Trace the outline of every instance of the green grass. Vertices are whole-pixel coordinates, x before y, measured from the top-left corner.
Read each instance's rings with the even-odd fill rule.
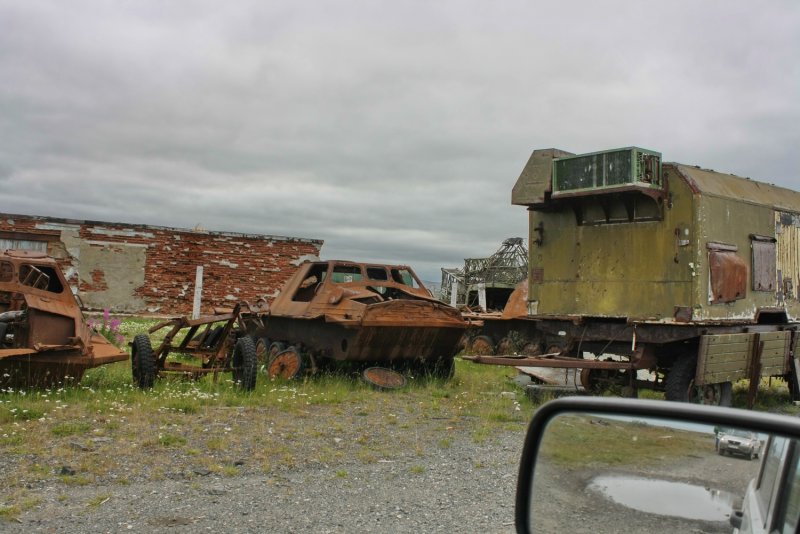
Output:
[[[21,508],[17,505],[12,505],[8,506],[0,506],[0,519],[8,521],[17,519],[21,513]]]
[[[91,428],[90,424],[86,422],[63,422],[55,425],[51,428],[51,432],[54,436],[59,437],[78,435],[82,435],[88,433]]]
[[[713,433],[704,434],[660,426],[653,426],[641,421],[629,422],[599,417],[590,417],[578,414],[561,415],[549,423],[541,447],[542,458],[562,466],[576,469],[591,466],[627,465],[644,466],[669,461],[674,458],[688,456],[713,450]]]

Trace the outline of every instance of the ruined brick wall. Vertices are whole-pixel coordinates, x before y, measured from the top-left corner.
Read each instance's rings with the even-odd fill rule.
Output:
[[[214,307],[229,307],[241,300],[253,301],[263,296],[274,296],[299,263],[306,259],[318,256],[323,242],[319,240],[263,235],[199,231],[161,227],[0,214],[0,238],[28,241],[47,241],[47,252],[59,261],[70,285],[77,289],[86,309],[110,309],[116,312],[172,314],[189,314],[192,310],[197,266],[203,266],[202,312],[207,313]]]

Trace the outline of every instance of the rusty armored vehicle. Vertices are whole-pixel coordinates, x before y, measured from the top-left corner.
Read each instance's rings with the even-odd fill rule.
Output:
[[[483,362],[578,370],[581,385],[590,390],[617,383],[632,395],[640,386],[664,391],[667,399],[722,404],[730,403],[732,382],[749,377],[751,403],[761,377],[785,377],[795,398],[800,398],[796,352],[800,311],[800,192],[689,165],[662,162],[660,152],[630,147],[576,156],[558,149],[535,150],[512,190],[512,204],[526,206],[529,212],[529,268],[523,311],[512,295],[514,335],[529,357],[523,359],[476,357]],[[496,350],[499,340],[490,340],[488,351]]]
[[[433,298],[410,267],[345,261],[317,261],[303,263],[268,307],[265,302],[255,315],[246,316],[247,333],[255,339],[257,357],[270,376],[294,377],[307,370],[314,371],[342,361],[402,369],[410,369],[449,378],[454,371],[454,359],[467,324],[456,309]]]
[[[63,384],[69,380],[79,382],[86,369],[109,363],[126,360],[128,355],[90,328],[84,319],[79,306],[56,261],[39,251],[6,250],[0,254],[0,384],[12,387],[49,387]]]

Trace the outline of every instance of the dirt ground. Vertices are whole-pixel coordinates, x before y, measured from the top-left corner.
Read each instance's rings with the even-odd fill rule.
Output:
[[[730,533],[732,528],[727,520],[721,521],[691,520],[673,516],[642,512],[616,503],[591,487],[591,482],[601,475],[625,476],[682,483],[707,489],[730,493],[734,496],[734,506],[739,506],[749,481],[757,474],[759,461],[739,457],[719,456],[714,450],[712,441],[707,452],[684,457],[678,461],[664,464],[637,468],[627,467],[610,467],[569,470],[550,464],[542,464],[537,467],[533,515],[533,522],[536,532],[614,533],[622,531],[643,533],[686,532]],[[671,499],[669,494],[657,496],[663,500]]]

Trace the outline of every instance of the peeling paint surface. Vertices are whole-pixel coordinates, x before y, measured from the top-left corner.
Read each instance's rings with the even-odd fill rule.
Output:
[[[49,235],[48,253],[58,261],[73,291],[77,291],[89,309],[110,309],[114,311],[187,314],[193,308],[195,275],[199,266],[204,267],[202,305],[203,312],[240,300],[254,300],[275,295],[295,269],[300,257],[318,257],[322,244],[321,240],[276,236],[188,230],[154,226],[78,221],[32,216],[0,214],[0,230],[12,231],[18,234]],[[55,235],[60,235],[60,240],[53,240]]]
[[[148,238],[152,239],[156,236],[150,232],[141,232],[134,230],[121,230],[98,227],[88,228],[88,232],[92,234],[96,234],[119,237],[139,237]]]

